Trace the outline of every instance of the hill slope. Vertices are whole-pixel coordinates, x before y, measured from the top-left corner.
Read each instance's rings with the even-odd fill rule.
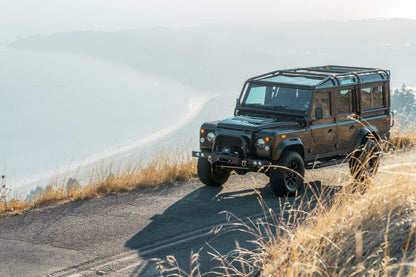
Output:
[[[228,24],[206,25],[183,29],[171,29],[158,27],[116,32],[75,32],[33,37],[15,41],[9,46],[20,49],[51,51],[62,51],[85,55],[126,64],[144,72],[162,75],[199,89],[210,91],[217,90],[223,91],[232,90],[234,96],[246,78],[261,73],[278,69],[327,64],[339,64],[388,68],[393,72],[393,87],[399,87],[405,80],[409,86],[416,86],[416,81],[413,75],[413,69],[416,62],[416,39],[414,35],[416,20],[393,19],[389,20],[375,19],[362,21],[290,23],[254,25],[232,25]]]

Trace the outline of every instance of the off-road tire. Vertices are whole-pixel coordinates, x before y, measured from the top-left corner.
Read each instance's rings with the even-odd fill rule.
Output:
[[[349,166],[351,174],[356,181],[363,182],[373,177],[377,172],[381,155],[381,150],[379,144],[374,140],[370,140],[372,139],[366,141],[358,148],[352,152],[350,157]]]
[[[298,152],[294,151],[285,151],[277,163],[277,167],[272,167],[270,170],[270,182],[272,189],[277,196],[282,197],[287,197],[294,196],[298,190],[299,191],[303,184],[305,171],[304,162],[301,156]]]
[[[215,164],[211,164],[207,159],[203,158],[199,158],[198,161],[197,166],[197,170],[198,176],[201,182],[208,186],[217,186],[215,187],[221,186],[227,181],[230,175],[230,170],[226,169],[220,169],[216,167],[215,168]]]

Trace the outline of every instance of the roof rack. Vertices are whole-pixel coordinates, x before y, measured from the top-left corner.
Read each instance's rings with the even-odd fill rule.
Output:
[[[348,77],[352,77],[353,83],[357,84],[364,83],[389,80],[390,72],[391,71],[377,68],[359,67],[348,66],[330,65],[326,65],[322,66],[308,67],[301,68],[278,70],[274,71],[250,78],[248,81],[265,81],[270,82],[268,79],[279,76],[294,77],[300,77],[314,79],[317,81],[312,85],[308,84],[309,85],[302,84],[302,86],[317,87],[324,85],[327,81],[332,80],[332,86],[341,86],[342,82],[341,81]],[[366,78],[364,81],[362,77],[368,75],[376,75],[371,78]],[[270,81],[276,83],[287,84],[287,82]],[[296,82],[295,78],[293,82]]]

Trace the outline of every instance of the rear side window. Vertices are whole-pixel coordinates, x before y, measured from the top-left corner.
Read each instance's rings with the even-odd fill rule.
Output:
[[[383,87],[381,86],[373,86],[371,87],[362,87],[361,90],[361,109],[363,110],[375,108],[382,107],[384,106],[383,99]]]
[[[312,112],[312,118],[316,118],[315,113],[315,108],[317,107],[321,107],[323,111],[323,117],[327,117],[331,115],[331,109],[330,92],[316,92],[315,95],[313,103]]]
[[[344,114],[353,112],[352,97],[352,90],[350,89],[348,89],[346,90],[337,91],[336,94],[336,101],[337,113],[340,114]]]
[[[383,87],[381,86],[376,86],[378,87],[373,87],[373,92],[372,90],[373,96],[372,94],[373,106],[376,107],[380,107],[384,106],[383,99]]]

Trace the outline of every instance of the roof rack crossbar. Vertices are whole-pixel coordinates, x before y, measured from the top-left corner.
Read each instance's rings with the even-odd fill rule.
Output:
[[[318,73],[308,72],[301,72],[297,71],[293,72],[287,71],[289,72],[281,72],[283,73],[282,75],[288,74],[289,75],[300,75],[305,76],[322,77],[326,77],[329,75],[327,74]]]
[[[339,70],[343,72],[359,71],[368,70],[373,70],[376,68],[360,67],[347,66],[331,65],[328,65],[324,66],[319,66],[314,68],[326,69],[331,70],[329,69],[334,69]]]
[[[361,72],[365,71],[369,71],[379,70],[374,68],[357,67],[339,66],[332,65],[328,65],[326,66],[322,66],[305,68],[304,69],[302,69],[306,71],[311,70],[319,72],[336,73],[342,74],[343,73],[349,73],[353,71]]]
[[[302,77],[319,79],[322,78],[318,83],[313,86],[316,87],[321,85],[331,79],[333,86],[340,86],[341,84],[340,78],[350,77],[354,79],[357,78],[357,85],[363,82],[361,77],[366,74],[371,74],[380,75],[381,79],[388,80],[390,76],[390,71],[377,68],[357,67],[348,66],[328,65],[324,66],[308,67],[291,69],[277,70],[257,76],[251,78],[247,81],[261,81],[264,79],[269,78],[280,75],[285,76]]]
[[[313,85],[297,84],[281,82],[273,82],[257,80],[252,80],[251,82],[254,84],[260,84],[277,85],[282,85],[286,87],[301,88],[309,89],[313,89],[315,86]]]
[[[332,69],[317,69],[319,68],[313,70],[316,72],[320,72],[336,74],[343,74],[350,73],[352,71],[357,71],[355,70],[348,70]]]
[[[334,86],[335,85],[336,85],[334,81],[334,76],[327,76],[327,77],[323,79],[323,80],[319,82],[315,85],[316,87],[321,85],[329,80],[331,80]]]
[[[314,78],[319,77],[324,78],[328,76],[328,74],[317,73],[307,72],[303,73],[303,72],[292,71],[286,70],[288,71],[284,71],[280,70],[280,71],[271,72],[266,74],[261,75],[251,78],[253,80],[258,80],[272,77],[280,75],[287,76],[289,75],[296,76],[310,77]]]
[[[359,75],[360,74],[355,73],[357,72],[352,72],[350,73],[354,76],[356,76],[358,84],[359,83],[363,82],[362,81]]]

